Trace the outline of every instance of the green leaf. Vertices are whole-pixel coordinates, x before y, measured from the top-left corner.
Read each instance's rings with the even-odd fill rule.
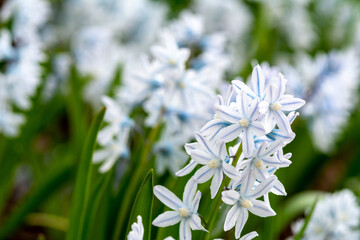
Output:
[[[91,193],[90,195],[91,182],[92,170],[93,166],[92,161],[92,157],[96,141],[97,135],[105,113],[105,108],[99,112],[95,118],[92,123],[86,139],[81,158],[75,184],[73,200],[70,217],[70,223],[68,232],[66,238],[68,240],[79,240],[84,239],[84,227],[86,219],[87,213],[87,208],[89,204]]]
[[[0,231],[0,239],[4,239],[8,236],[22,223],[24,219],[27,214],[33,211],[53,193],[60,187],[69,179],[73,169],[69,166],[62,166],[64,167],[54,169],[48,172],[48,176],[44,178],[37,188],[24,200],[22,205],[19,206],[1,226]]]
[[[129,220],[127,229],[126,234],[128,234],[131,228],[131,225],[135,222],[137,222],[137,215],[141,215],[144,228],[144,240],[150,240],[151,232],[152,213],[153,205],[153,198],[154,172],[152,168],[146,176],[137,194],[131,213]]]
[[[106,233],[107,225],[109,220],[109,216],[108,211],[110,203],[112,190],[112,185],[114,178],[114,169],[111,169],[110,171],[100,176],[102,178],[99,186],[93,189],[92,197],[93,201],[89,204],[88,209],[89,214],[86,221],[84,229],[85,239],[90,239],[89,235],[92,239],[100,239],[98,240],[106,239]]]
[[[276,226],[275,234],[279,234],[292,220],[304,212],[306,208],[310,207],[318,197],[322,195],[324,193],[317,191],[306,191],[301,193],[300,193],[288,199],[285,203],[282,208],[279,208],[277,220],[278,222]]]
[[[318,196],[313,203],[313,204],[309,213],[306,217],[305,220],[304,224],[299,232],[295,235],[294,240],[298,240],[302,239],[302,238],[309,223],[313,214],[315,208],[319,198]]]

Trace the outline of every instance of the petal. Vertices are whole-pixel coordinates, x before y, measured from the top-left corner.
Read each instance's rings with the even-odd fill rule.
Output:
[[[115,155],[113,155],[107,159],[103,163],[99,169],[100,174],[101,173],[104,173],[108,171],[113,167],[116,162],[116,160],[119,158]]]
[[[285,189],[282,183],[278,180],[277,179],[274,183],[274,185],[272,189],[271,188],[271,192],[277,195],[279,195],[286,196],[287,194]]]
[[[94,152],[92,161],[94,162],[92,163],[99,163],[103,161],[110,156],[111,153],[106,149],[101,149],[103,150],[98,150]]]
[[[216,157],[217,155],[215,151],[214,152],[213,144],[208,141],[207,139],[197,132],[195,132],[195,137],[198,143],[199,143],[203,150],[205,150],[207,153],[212,155],[212,157]]]
[[[262,98],[264,94],[265,86],[265,78],[262,70],[260,66],[258,65],[254,67],[252,74],[251,82],[251,86],[253,90],[258,97]]]
[[[243,128],[240,124],[236,123],[236,124],[229,125],[229,126],[224,128],[217,134],[216,138],[219,140],[226,142],[226,143],[231,141],[240,136],[240,134]]]
[[[234,227],[239,216],[240,212],[241,211],[239,206],[237,205],[235,205],[231,207],[226,216],[224,224],[224,231],[227,231]]]
[[[283,96],[279,101],[279,102],[281,105],[281,109],[284,111],[293,111],[298,109],[302,107],[305,103],[305,101],[299,98],[294,98],[294,97],[290,95],[285,95],[287,96]]]
[[[215,112],[217,116],[221,119],[226,121],[230,123],[236,123],[241,119],[243,115],[240,114],[234,110],[229,107],[216,105],[215,108]]]
[[[239,94],[240,94],[242,90],[246,90],[245,91],[250,98],[255,99],[257,97],[255,93],[242,81],[238,80],[234,80],[233,79],[232,84],[234,87],[235,91]]]
[[[224,161],[222,165],[223,171],[227,176],[233,180],[235,180],[235,181],[240,178],[240,173],[231,165],[225,162]]]
[[[198,215],[194,214],[189,218],[188,222],[189,221],[190,228],[193,230],[201,230],[206,231],[206,229],[202,226],[200,217]]]
[[[197,162],[193,160],[190,160],[189,164],[188,164],[182,169],[176,172],[176,176],[184,176],[188,174],[192,171],[194,170],[197,165]]]
[[[257,118],[259,114],[257,113],[259,113],[259,109],[258,107],[259,103],[258,99],[253,99],[255,100],[252,100],[249,108],[247,112],[249,114],[247,114],[250,120],[253,120]]]
[[[253,168],[248,166],[242,173],[241,187],[241,192],[245,195],[249,192],[250,192],[254,184],[256,179],[254,170]]]
[[[207,123],[201,128],[200,133],[205,136],[212,136],[218,132],[221,129],[227,126],[229,126],[229,123],[221,119],[213,119]]]
[[[187,219],[183,219],[180,224],[179,234],[180,236],[180,240],[191,240],[191,231],[189,223]]]
[[[165,227],[177,224],[182,218],[181,217],[177,211],[166,211],[158,216],[157,218],[153,220],[152,224],[155,226],[160,227]]]
[[[254,140],[253,135],[251,131],[249,131],[249,128],[245,128],[243,133],[242,142],[243,153],[245,157],[251,157],[255,149]]]
[[[154,193],[157,198],[164,204],[170,208],[174,210],[178,210],[179,208],[183,207],[183,204],[177,196],[166,188],[160,185],[158,185],[154,187]]]
[[[252,200],[253,205],[254,206],[248,209],[248,210],[255,215],[262,217],[267,217],[276,215],[276,213],[272,210],[270,206],[269,206],[264,202],[257,200]]]
[[[210,168],[210,167],[206,165],[197,170],[193,177],[195,181],[195,182],[199,183],[203,183],[209,180],[214,174],[214,169]]]
[[[206,165],[213,157],[208,153],[201,149],[196,149],[191,152],[191,156],[193,160],[199,164]]]
[[[186,153],[189,155],[191,155],[191,151],[197,149],[201,148],[201,146],[196,142],[192,143],[186,143],[184,147],[185,147]]]
[[[286,116],[282,111],[271,111],[280,130],[284,131],[288,133],[291,133],[292,131],[290,125],[289,119]]]
[[[238,218],[235,228],[235,234],[236,238],[240,238],[241,234],[241,230],[242,231],[245,224],[248,218],[248,210],[243,208],[240,208],[241,210],[239,215]]]
[[[220,159],[224,160],[227,156],[227,152],[225,143],[220,141],[221,142],[217,142],[215,145],[216,152],[219,154],[217,155]]]
[[[266,156],[268,156],[275,153],[276,152],[280,149],[281,149],[284,144],[285,143],[281,140],[277,140],[279,141],[272,142],[268,147],[264,148],[259,152],[259,156],[261,157]]]
[[[214,174],[210,188],[211,190],[211,198],[213,199],[216,195],[222,183],[223,179],[223,173],[221,169],[222,168],[217,168],[219,169],[216,169]]]
[[[197,212],[199,205],[199,204],[201,197],[201,192],[199,191],[198,190],[191,204],[193,212]]]
[[[250,127],[251,130],[254,134],[255,135],[259,137],[264,136],[267,132],[267,131],[264,124],[262,122],[258,121],[252,121]]]
[[[245,90],[241,91],[236,100],[237,102],[237,106],[239,106],[239,110],[240,114],[243,118],[249,118],[248,113],[249,105],[248,101],[248,97],[245,91],[243,91]]]
[[[259,236],[257,232],[256,231],[252,231],[254,232],[251,232],[247,234],[240,238],[240,240],[250,240],[258,236]]]
[[[248,198],[255,199],[260,197],[269,192],[273,187],[277,178],[274,176],[272,176],[270,177],[259,184],[255,189],[250,192],[250,194],[246,195]]]
[[[186,185],[184,189],[183,198],[183,202],[186,206],[190,206],[193,199],[196,191],[197,189],[197,185],[193,178],[190,178]]]
[[[229,205],[233,205],[239,200],[240,196],[240,195],[237,191],[233,190],[226,190],[228,191],[223,191],[222,194],[222,201],[227,204]]]

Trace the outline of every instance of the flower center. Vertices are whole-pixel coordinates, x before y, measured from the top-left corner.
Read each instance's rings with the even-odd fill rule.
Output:
[[[220,119],[220,118],[215,112],[214,117],[214,119]]]
[[[180,88],[184,89],[185,87],[185,83],[181,82],[180,81],[179,86]]]
[[[272,104],[272,108],[274,111],[278,111],[281,110],[282,107],[280,103],[278,102],[276,102]]]
[[[190,213],[188,209],[186,208],[180,208],[179,211],[179,215],[182,217],[188,217]]]
[[[256,159],[254,163],[254,164],[257,168],[262,170],[266,168],[265,167],[264,162],[260,159]]]
[[[208,166],[213,169],[217,168],[219,165],[219,164],[218,160],[214,159],[213,159],[208,162]]]
[[[246,208],[250,208],[254,206],[253,205],[251,201],[247,199],[244,199],[241,203],[242,207]]]
[[[247,119],[243,118],[239,120],[239,122],[240,126],[244,127],[248,127],[249,125],[249,121]]]
[[[176,61],[174,59],[170,59],[169,62],[170,65],[176,65]]]

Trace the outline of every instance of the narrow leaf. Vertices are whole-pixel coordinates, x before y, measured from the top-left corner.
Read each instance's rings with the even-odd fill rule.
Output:
[[[126,233],[127,234],[129,233],[132,224],[137,221],[137,215],[141,215],[144,228],[144,240],[150,240],[151,232],[152,213],[153,205],[153,189],[154,181],[153,176],[154,172],[152,168],[146,176],[136,196],[135,202],[134,202],[129,220]]]
[[[319,198],[318,196],[313,203],[313,204],[308,215],[307,215],[305,219],[304,224],[299,232],[295,235],[294,240],[298,240],[302,239],[306,229],[310,221],[313,214],[315,208]]]
[[[90,197],[91,178],[93,165],[92,162],[92,157],[96,141],[97,135],[105,113],[105,108],[99,112],[95,118],[92,123],[86,139],[81,158],[76,179],[72,204],[70,219],[69,229],[66,238],[68,240],[79,240],[83,239],[84,233],[83,233],[86,217],[86,212]]]

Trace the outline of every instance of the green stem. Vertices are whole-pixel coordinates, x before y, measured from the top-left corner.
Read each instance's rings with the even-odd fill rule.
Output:
[[[129,187],[125,190],[124,200],[121,207],[123,211],[118,217],[114,235],[113,236],[113,240],[116,240],[120,238],[122,228],[126,229],[127,224],[125,224],[125,221],[128,216],[127,212],[128,213],[131,209],[131,205],[133,200],[135,196],[136,191],[140,183],[143,178],[142,177],[148,170],[147,161],[153,145],[160,130],[163,118],[164,112],[166,111],[162,110],[156,125],[149,134],[148,141],[145,142],[145,146],[140,158],[139,162],[136,167],[133,175],[131,179]]]
[[[222,203],[221,193],[218,193],[214,200],[214,204],[212,205],[211,214],[208,223],[208,231],[203,239],[208,240],[210,239],[212,231],[215,225],[216,218]],[[235,155],[235,157],[233,163],[236,166],[237,163],[241,154],[242,150],[241,146],[240,145]],[[230,178],[226,178],[223,182],[222,186],[220,187],[220,191],[221,190],[228,186],[230,182],[231,179]]]

